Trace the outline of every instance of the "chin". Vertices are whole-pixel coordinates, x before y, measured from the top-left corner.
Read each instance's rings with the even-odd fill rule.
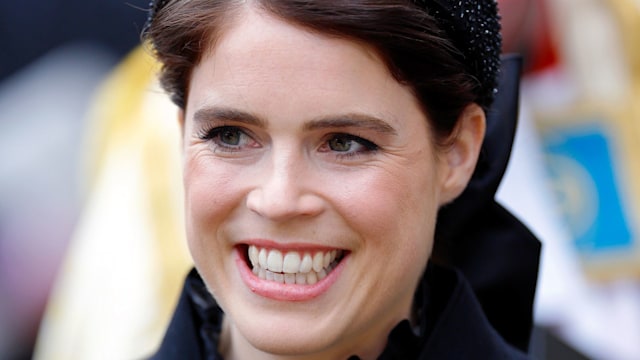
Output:
[[[319,318],[320,315],[309,314],[309,316],[300,317],[287,314],[275,314],[266,316],[262,320],[251,319],[246,323],[236,323],[237,331],[233,332],[231,336],[240,336],[254,348],[265,353],[284,356],[297,356],[326,353],[323,358],[347,357],[351,354],[338,354],[341,348],[338,343],[345,338],[342,331],[335,326],[326,318]],[[259,317],[261,311],[253,309],[249,311]]]

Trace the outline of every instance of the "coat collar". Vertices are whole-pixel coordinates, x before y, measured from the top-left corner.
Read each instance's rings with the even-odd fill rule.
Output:
[[[508,343],[503,338],[490,324],[468,283],[459,271],[430,264],[416,293],[416,303],[420,304],[418,312],[419,328],[412,328],[408,320],[401,321],[390,333],[387,346],[380,358],[384,360],[401,359],[452,359],[475,358],[508,359],[526,359],[525,355]],[[224,314],[208,292],[200,277],[194,269],[188,275],[172,320],[159,349],[152,359],[200,359],[223,360],[217,349]]]

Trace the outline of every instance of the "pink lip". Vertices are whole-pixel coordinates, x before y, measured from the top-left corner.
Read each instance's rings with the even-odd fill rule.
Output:
[[[271,299],[283,301],[307,301],[319,296],[327,291],[336,281],[344,267],[346,256],[338,264],[327,276],[313,285],[283,284],[258,278],[250,269],[240,253],[239,249],[235,247],[234,252],[235,260],[242,279],[249,289],[256,294]]]
[[[332,248],[317,246],[311,246],[307,244],[304,244],[289,242],[285,245],[271,240],[259,239],[252,239],[243,241],[244,244],[257,246],[261,248],[265,248],[285,250],[302,251],[307,251],[311,252],[320,251],[329,251],[334,249]]]

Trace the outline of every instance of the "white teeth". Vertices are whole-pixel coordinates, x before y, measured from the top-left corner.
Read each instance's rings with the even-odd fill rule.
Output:
[[[271,250],[268,255],[267,262],[267,269],[273,272],[276,273],[282,272],[283,262],[283,256],[281,252],[277,250]]]
[[[322,279],[327,276],[327,274],[325,270],[326,269],[322,269],[321,271],[317,273],[317,276],[319,280],[323,280]]]
[[[301,265],[301,261],[299,253],[295,252],[290,252],[285,255],[282,267],[282,272],[294,274],[300,271]]]
[[[285,273],[284,276],[284,282],[287,284],[295,284],[296,282],[296,274],[289,273]]]
[[[324,254],[323,261],[323,268],[324,268],[328,267],[331,262],[331,254],[332,253],[328,252]]]
[[[257,247],[253,246],[250,246],[248,250],[248,253],[251,264],[255,267],[259,262],[258,260],[258,256],[259,252]]]
[[[315,284],[318,280],[317,276],[315,272],[309,272],[308,274],[307,272],[306,278],[307,284],[311,285]]]
[[[316,272],[320,272],[318,271],[322,270],[324,263],[324,255],[320,252],[318,252],[314,255],[313,260],[313,270]]]
[[[299,269],[301,273],[307,273],[311,271],[312,270],[313,262],[311,255],[309,253],[305,253],[301,263],[300,265],[300,269]]]
[[[296,251],[290,251],[284,254],[281,250],[261,248],[251,245],[247,250],[249,260],[252,266],[252,272],[260,279],[282,283],[304,285],[312,285],[325,278],[333,269],[336,265],[336,259],[342,257],[342,250],[333,250],[326,252],[317,252],[312,256],[310,252],[301,253]]]
[[[275,282],[284,283],[284,274],[280,273],[274,273],[274,280]]]
[[[295,275],[296,279],[295,283],[301,285],[305,285],[306,283],[306,274],[302,273],[296,273]]]
[[[267,269],[267,252],[264,248],[259,251],[259,263],[260,267]]]

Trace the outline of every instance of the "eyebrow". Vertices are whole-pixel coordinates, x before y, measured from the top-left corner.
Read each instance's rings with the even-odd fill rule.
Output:
[[[386,134],[397,135],[396,130],[387,122],[376,117],[359,113],[350,113],[341,115],[324,117],[308,121],[304,126],[304,130],[314,130],[328,128],[364,128]]]
[[[193,117],[195,122],[206,122],[214,120],[223,121],[230,121],[239,122],[255,126],[266,127],[267,123],[265,120],[253,114],[233,108],[221,107],[207,107],[197,110]]]
[[[310,131],[322,129],[357,128],[364,128],[386,134],[397,135],[397,131],[387,122],[374,116],[358,113],[346,113],[348,114],[333,115],[317,118],[304,123],[303,128],[304,131]],[[245,111],[232,108],[212,106],[200,109],[193,116],[195,122],[206,122],[214,120],[223,121],[230,121],[244,123],[250,125],[262,127],[267,127],[268,122],[260,117]]]

